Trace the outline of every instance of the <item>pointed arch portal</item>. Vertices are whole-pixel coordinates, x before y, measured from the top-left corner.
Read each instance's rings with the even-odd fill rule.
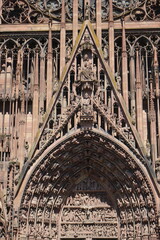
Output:
[[[103,131],[91,130],[82,130],[78,129],[61,138],[47,148],[47,149],[28,170],[27,174],[23,180],[17,196],[17,205],[20,205],[20,236],[25,238],[32,239],[69,239],[79,238],[77,239],[126,239],[127,236],[133,239],[150,239],[156,239],[155,225],[156,205],[156,196],[151,180],[152,176],[148,176],[144,166],[131,152],[125,145]]]

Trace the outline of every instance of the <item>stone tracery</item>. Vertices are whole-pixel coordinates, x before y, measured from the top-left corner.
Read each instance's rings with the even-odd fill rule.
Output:
[[[58,21],[60,21],[60,16],[62,9],[62,2],[59,0],[36,1],[32,0],[19,0],[15,1],[11,0],[11,1],[5,0],[7,1],[3,1],[2,20],[3,18],[4,23],[12,24],[25,23],[29,23],[36,24],[40,23],[47,22],[51,19]],[[138,1],[124,1],[114,0],[113,3],[113,15],[115,19],[118,19],[125,15],[129,16],[130,20],[135,21],[140,21],[154,19],[159,20],[159,1],[148,1],[144,0]],[[73,20],[73,0],[66,0],[65,3],[65,8],[66,22],[69,22]],[[96,0],[88,1],[88,14],[87,18],[94,22],[96,21]],[[102,6],[101,10],[102,12],[102,21],[108,21],[109,13],[109,9],[108,0],[103,0],[101,4]],[[79,9],[78,13],[79,17],[79,21],[84,21],[86,17],[86,8],[85,1],[79,1]]]
[[[159,1],[113,1],[113,15],[116,26],[114,34],[115,40],[113,49],[115,65],[112,69],[115,74],[115,83],[113,84],[105,63],[110,64],[111,54],[111,45],[110,30],[113,26],[110,17],[109,1],[101,1],[102,15],[98,17],[96,1],[85,1],[86,6],[82,0],[77,8],[77,22],[71,31],[71,23],[76,21],[73,15],[73,1],[42,1],[25,1],[3,1],[2,24],[17,24],[22,23],[43,24],[45,31],[38,33],[27,32],[24,34],[18,33],[14,35],[6,33],[1,35],[0,44],[1,49],[0,68],[0,85],[1,109],[3,109],[3,118],[1,124],[2,134],[0,138],[2,144],[0,158],[2,162],[10,161],[9,170],[7,174],[7,209],[10,220],[9,231],[14,230],[15,237],[34,239],[53,239],[77,237],[77,232],[82,238],[91,237],[101,238],[106,237],[126,240],[134,238],[139,239],[158,239],[158,221],[160,217],[157,211],[156,195],[157,187],[152,171],[156,166],[157,181],[160,182],[160,165],[156,157],[159,153],[159,104],[159,79],[158,75],[159,47],[160,38],[156,29],[153,33],[144,31],[143,36],[134,30],[125,29],[125,24],[131,21],[150,21],[159,19]],[[13,208],[13,203],[15,188],[22,199],[19,212]],[[142,100],[141,111],[143,115],[143,131],[138,124],[138,94]],[[124,71],[128,75],[128,94],[126,99],[124,92]],[[79,32],[80,42],[75,41],[74,30],[78,32],[84,19],[85,30]],[[128,122],[124,106],[119,100],[124,97],[131,118]],[[93,24],[94,30],[89,27],[90,22],[94,23],[102,20],[102,39],[98,24]],[[141,134],[144,146],[137,141],[134,128]],[[96,35],[102,40],[101,50],[93,33],[96,28]],[[38,126],[41,128],[38,141],[34,141]],[[49,100],[57,99],[48,112]],[[65,67],[69,65],[66,76],[62,79]],[[63,17],[63,21],[59,25],[60,19],[61,10]],[[23,197],[19,190],[22,186],[18,183],[22,184]],[[35,26],[29,24],[30,32]],[[122,39],[119,35],[122,27]],[[114,218],[110,218],[110,209]],[[35,143],[33,152],[31,146]],[[89,199],[90,207],[86,205]],[[150,174],[147,178],[146,170]],[[110,207],[105,203],[109,201]]]

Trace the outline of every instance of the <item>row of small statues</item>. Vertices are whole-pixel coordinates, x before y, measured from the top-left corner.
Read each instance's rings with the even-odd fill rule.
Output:
[[[113,224],[101,225],[100,224],[96,225],[90,225],[92,224],[87,225],[81,224],[83,225],[76,224],[78,225],[68,225],[64,224],[66,225],[62,225],[61,230],[61,235],[64,236],[68,236],[66,237],[73,235],[71,236],[78,234],[80,236],[93,236],[91,237],[99,236],[117,237],[118,231],[118,226]]]
[[[66,207],[63,211],[62,216],[62,222],[77,222],[90,221],[99,222],[112,221],[116,221],[116,212],[112,209],[108,208],[93,208],[95,209],[89,208],[83,208],[79,209],[67,208],[66,210]]]

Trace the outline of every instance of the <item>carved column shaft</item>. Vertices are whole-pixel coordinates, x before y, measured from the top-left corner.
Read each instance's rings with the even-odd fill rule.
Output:
[[[14,154],[14,159],[17,155],[17,149],[18,143],[19,133],[18,129],[19,130],[18,126],[19,122],[18,106],[18,101],[16,98],[15,109],[15,121],[14,136],[14,152],[13,150]]]
[[[151,154],[153,165],[154,169],[155,167],[155,163],[157,154],[156,145],[157,145],[156,140],[156,116],[154,108],[153,95],[154,95],[153,88],[153,79],[151,79],[149,80],[150,88],[150,102],[149,106],[150,110],[149,108],[150,125],[150,129],[151,143]]]
[[[136,106],[137,122],[137,129],[143,141],[143,117],[142,112],[143,114],[142,101],[143,101],[142,96],[142,85],[140,77],[140,69],[139,56],[139,52],[137,48],[136,51]]]
[[[75,44],[76,38],[78,34],[78,0],[74,0],[73,3],[73,47]],[[76,62],[76,58],[75,61],[75,72],[76,70],[76,66],[77,66]],[[68,99],[70,99],[70,90],[69,93]],[[69,86],[69,81],[68,84]]]
[[[134,53],[131,53],[130,60],[130,84],[131,100],[131,111],[135,111],[135,64]]]
[[[128,74],[127,59],[127,55],[126,42],[125,31],[125,27],[124,18],[122,21],[122,93],[127,107],[128,109]]]
[[[15,167],[13,162],[12,165],[10,165],[8,172],[8,188],[7,201],[8,206],[9,204],[8,220],[9,218],[8,231],[8,238],[6,238],[10,240],[13,239],[13,219],[14,221],[13,216],[13,206],[14,190],[14,173]]]
[[[16,73],[16,78],[15,89],[16,87],[15,96],[16,98],[14,102],[13,115],[14,122],[12,134],[11,146],[11,159],[15,158],[17,155],[17,148],[19,133],[18,129],[19,127],[19,121],[18,106],[19,90],[21,90],[20,87],[21,77],[21,73],[22,57],[21,59],[22,53],[20,49],[18,52],[17,60]]]
[[[60,76],[62,73],[63,69],[65,65],[66,47],[65,49],[66,36],[65,21],[65,2],[66,1],[62,0],[62,11],[61,24],[60,39]]]
[[[74,0],[73,3],[73,47],[75,43],[75,42],[78,32],[78,0]]]
[[[43,109],[44,109],[44,105],[45,91],[46,87],[45,80],[45,53],[41,53],[40,60],[40,94],[41,92],[40,97],[40,110]]]
[[[4,92],[2,96],[3,105],[2,108],[3,108],[2,113],[3,113],[2,120],[2,134],[6,133],[5,132],[4,126],[5,124],[5,108],[6,96],[6,92],[7,78],[7,52],[6,50],[5,57],[5,69],[4,84]]]
[[[19,147],[18,160],[20,164],[20,169],[22,169],[24,162],[24,152],[25,136],[25,122],[23,118],[19,123],[19,131],[20,135],[19,140]]]
[[[18,52],[17,60],[16,75],[16,98],[18,99],[19,95],[19,91],[21,76],[21,62],[22,58],[21,57],[22,53],[20,49]]]
[[[97,35],[99,39],[101,45],[101,0],[97,0],[99,1],[96,1],[96,23]]]
[[[14,140],[13,137],[14,130],[13,132],[14,128],[13,125],[14,117],[14,113],[15,101],[13,101],[12,106],[12,115],[11,124],[12,128],[11,133],[12,137],[11,138],[11,147],[10,145],[11,152],[11,156],[9,157],[12,157],[13,153],[12,151],[13,147]]]
[[[160,156],[160,93],[159,78],[158,62],[157,52],[157,48],[155,48],[154,51],[154,75],[156,88],[156,92],[155,94],[156,98],[157,110],[157,114],[158,130],[158,156]]]
[[[0,0],[0,16],[2,15],[2,0]],[[0,25],[2,21],[0,17],[0,19]]]
[[[140,62],[141,70],[142,84],[142,91],[145,91],[146,89],[145,76],[145,68],[144,61],[144,57],[142,54],[142,58]]]
[[[47,63],[47,97],[46,106],[48,106],[51,98],[52,96],[52,84],[53,86],[52,79],[52,66],[53,68],[52,59],[52,35],[51,24],[50,22],[49,29],[48,44],[48,48]]]
[[[25,127],[26,129],[25,122],[25,95],[24,92],[22,96],[21,107],[21,114],[19,124],[19,146],[18,159],[20,163],[20,169],[21,169],[24,163],[24,149],[25,133]]]
[[[114,73],[114,26],[113,15],[113,11],[112,0],[109,0],[109,64],[113,73]]]
[[[39,117],[38,119],[39,101],[39,78],[38,80],[39,72],[39,59],[38,52],[36,52],[35,61],[34,83],[33,101],[33,114],[32,131],[32,140],[34,140],[36,134],[38,129],[38,125],[39,121],[38,122]]]

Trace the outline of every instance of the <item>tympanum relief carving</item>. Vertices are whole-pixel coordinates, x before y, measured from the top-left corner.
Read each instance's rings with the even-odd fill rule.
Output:
[[[118,233],[118,229],[117,214],[115,210],[110,205],[106,191],[94,180],[90,178],[87,178],[77,185],[73,193],[67,199],[66,203],[63,208],[61,215],[61,237],[86,237],[111,237],[116,238]]]

